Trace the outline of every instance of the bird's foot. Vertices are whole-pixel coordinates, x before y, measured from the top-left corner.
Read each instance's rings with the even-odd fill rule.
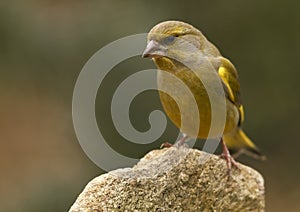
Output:
[[[185,135],[186,136],[184,136],[180,139],[174,144],[172,144],[168,142],[164,142],[160,147],[161,149],[163,148],[178,147],[176,148],[183,146],[185,143],[189,138],[189,137]]]
[[[236,169],[240,170],[240,169],[237,162],[234,159],[230,154],[228,149],[224,141],[223,140],[222,138],[221,141],[223,149],[223,153],[220,156],[221,158],[226,160],[228,176],[232,175],[231,174],[231,172],[232,168],[236,168]]]
[[[165,142],[161,144],[160,149],[167,148],[169,148],[173,146],[174,145],[168,142]]]
[[[236,169],[240,170],[240,169],[237,162],[234,159],[230,154],[226,154],[222,153],[220,156],[220,158],[224,159],[225,161],[226,159],[227,169],[228,175],[231,175],[231,172],[232,168],[236,168]]]

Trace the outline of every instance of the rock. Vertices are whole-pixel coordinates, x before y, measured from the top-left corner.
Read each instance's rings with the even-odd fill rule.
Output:
[[[225,161],[217,156],[194,149],[183,147],[178,148],[172,147],[159,150],[153,150],[142,158],[139,163],[132,168],[127,168],[115,170],[97,177],[90,182],[79,196],[71,208],[70,212],[85,211],[264,211],[265,207],[264,192],[264,181],[262,176],[256,171],[239,163],[239,169],[233,169],[229,177],[227,173],[227,169]]]

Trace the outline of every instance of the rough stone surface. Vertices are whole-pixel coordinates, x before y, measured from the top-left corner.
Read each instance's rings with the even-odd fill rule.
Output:
[[[227,170],[225,161],[217,156],[213,155],[194,149],[183,147],[178,148],[173,147],[164,149],[152,151],[142,158],[139,163],[132,168],[119,169],[97,177],[90,182],[79,196],[69,211],[75,212],[78,211],[264,211],[265,206],[264,193],[264,181],[262,176],[256,171],[239,163],[239,169],[234,169],[229,177],[227,174]]]

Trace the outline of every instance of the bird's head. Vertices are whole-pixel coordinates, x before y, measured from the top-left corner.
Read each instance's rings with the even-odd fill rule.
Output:
[[[149,57],[155,60],[162,58],[167,58],[168,60],[181,62],[192,57],[192,56],[197,54],[197,56],[202,55],[207,56],[211,55],[215,56],[219,55],[218,50],[209,42],[207,40],[200,31],[191,25],[183,22],[177,21],[167,21],[158,24],[152,28],[148,35],[147,42],[147,46],[143,53],[143,57]]]

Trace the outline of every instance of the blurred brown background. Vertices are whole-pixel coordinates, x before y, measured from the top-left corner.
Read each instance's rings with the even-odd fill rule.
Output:
[[[299,151],[300,108],[299,77],[300,2],[295,0],[239,1],[189,1],[182,4],[182,1],[123,1],[119,0],[83,1],[76,0],[70,1],[31,0],[25,1],[12,0],[0,2],[0,94],[1,98],[0,113],[0,172],[0,211],[66,211],[89,180],[103,172],[89,160],[80,147],[74,132],[71,113],[73,88],[78,75],[85,62],[98,50],[106,44],[127,35],[146,32],[158,22],[173,19],[186,21],[201,29],[208,39],[218,46],[223,55],[231,59],[239,71],[246,114],[245,130],[269,158],[263,163],[242,156],[239,160],[260,171],[265,176],[267,207],[268,211],[299,211],[300,182]],[[148,145],[135,145],[128,142],[118,135],[113,127],[109,112],[112,95],[117,85],[129,75],[143,69],[155,67],[149,60],[136,57],[123,62],[114,68],[104,81],[99,90],[96,107],[97,118],[106,124],[99,127],[112,147],[121,153],[133,157],[140,157],[151,149],[158,148],[163,141],[175,139],[177,131],[171,123],[162,137],[157,141]],[[132,104],[131,113],[133,125],[140,130],[148,130],[148,113],[161,107],[155,90],[138,95]]]

